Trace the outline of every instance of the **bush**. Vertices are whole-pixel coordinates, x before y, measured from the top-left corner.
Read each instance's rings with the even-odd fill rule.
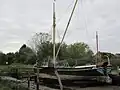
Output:
[[[21,73],[20,73],[18,68],[11,68],[11,71],[9,73],[10,76],[15,78],[20,79],[21,77]]]
[[[115,60],[111,60],[111,63],[113,67],[115,67],[120,66],[120,60],[114,59]]]

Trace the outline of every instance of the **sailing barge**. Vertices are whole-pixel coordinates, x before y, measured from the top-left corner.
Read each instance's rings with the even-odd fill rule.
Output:
[[[53,66],[51,67],[45,67],[35,68],[35,72],[37,73],[37,78],[40,77],[40,81],[41,79],[43,83],[44,82],[48,83],[48,82],[52,84],[54,84],[57,82],[53,82],[57,80],[58,80],[60,87],[61,90],[63,90],[62,82],[64,85],[64,82],[68,83],[69,82],[78,81],[84,78],[85,79],[90,79],[90,77],[97,77],[101,78],[98,80],[102,80],[101,77],[103,77],[104,82],[111,82],[111,77],[110,79],[109,74],[111,70],[111,66],[108,65],[109,62],[105,62],[101,65],[100,66],[98,65],[77,66],[73,68],[74,67],[56,67],[56,60],[61,46],[64,39],[69,26],[71,20],[77,4],[78,0],[76,0],[71,14],[66,27],[65,31],[63,35],[63,37],[60,43],[60,45],[57,51],[57,53],[54,51],[56,51],[55,48],[56,43],[55,43],[56,21],[55,10],[55,6],[56,0],[54,0],[53,5]]]
[[[81,66],[77,66],[73,68],[74,67],[68,67],[64,68],[66,67],[62,68],[58,67],[57,68],[51,67],[40,67],[39,70],[39,75],[41,76],[39,76],[41,80],[46,80],[48,79],[52,81],[58,80],[57,79],[55,75],[55,70],[57,71],[60,77],[62,82],[69,81],[69,82],[72,81],[72,82],[74,81],[89,80],[95,79],[101,81],[109,83],[111,82],[111,79],[109,78],[109,74],[111,71],[111,66],[109,66],[107,62],[105,62],[101,65],[89,65]],[[36,73],[36,70],[35,71]],[[98,79],[99,78],[101,79]]]

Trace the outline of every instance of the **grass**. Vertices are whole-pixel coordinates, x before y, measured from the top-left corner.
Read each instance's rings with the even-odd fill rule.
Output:
[[[31,72],[29,73],[33,72],[32,66],[33,67],[32,65],[27,65],[16,63],[9,65],[0,65],[0,75],[3,76],[1,75],[6,76],[12,76],[10,75],[14,73],[14,75],[17,75],[19,76],[19,73],[21,76],[21,73],[26,72]],[[23,87],[19,84],[19,86],[17,82],[13,82],[6,80],[1,80],[0,78],[0,90],[29,90]],[[17,74],[16,74],[16,70],[18,70]]]
[[[9,65],[0,65],[0,71],[3,72],[8,72],[12,69],[14,68],[19,69],[22,71],[32,71],[32,67],[34,66],[30,65],[27,65],[16,63]]]
[[[16,63],[13,64],[9,65],[1,65],[0,68],[0,75],[3,76],[9,76],[14,77],[14,75],[16,79],[17,77],[15,76],[18,76],[19,79],[22,75],[25,75],[29,73],[27,72],[32,73],[35,71],[31,68],[34,66],[30,65],[27,65]]]
[[[0,79],[0,90],[29,90],[27,88],[23,87],[21,87],[23,86],[18,83],[13,81],[8,80],[4,80]]]
[[[8,65],[0,65],[0,71],[7,71],[8,67],[9,69]]]
[[[0,82],[0,90],[12,90],[12,89],[4,85],[3,86]]]

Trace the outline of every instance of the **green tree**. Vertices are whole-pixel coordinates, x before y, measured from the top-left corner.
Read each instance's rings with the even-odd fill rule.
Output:
[[[6,55],[8,64],[12,64],[15,60],[15,54],[13,53],[7,53]]]
[[[32,50],[35,54],[37,58],[36,59],[41,65],[42,63],[45,59],[47,59],[48,56],[51,56],[50,52],[51,54],[52,50],[51,52],[52,49],[51,46],[52,48],[52,43],[50,43],[51,37],[52,36],[47,33],[37,33],[31,38],[33,39],[29,40],[28,44],[32,49]]]
[[[71,59],[68,60],[69,64],[74,65],[76,64],[81,65],[89,63],[91,63],[93,58],[93,52],[92,51],[87,44],[81,42],[77,42],[79,43],[76,43],[68,45],[67,49],[68,55],[68,57]]]
[[[35,53],[36,53],[37,56],[37,52],[39,51],[39,49],[43,43],[47,43],[46,42],[51,40],[52,39],[51,35],[50,35],[47,33],[43,33],[39,32],[41,33],[37,33],[31,38],[32,39],[28,41],[28,44],[33,51]]]
[[[80,43],[76,43],[68,45],[64,43],[62,45],[58,55],[57,60],[67,60],[72,63],[74,62],[74,64],[77,59],[77,63],[80,63],[81,61],[85,63],[87,63],[92,62],[93,54],[92,50],[91,50],[87,44],[79,42]],[[36,54],[37,60],[40,61],[38,62],[42,64],[44,61],[48,60],[48,57],[52,58],[53,54],[53,45],[51,41],[50,43],[51,37],[48,33],[38,33],[36,34],[35,34],[29,42],[29,44],[28,44]],[[60,44],[61,43],[56,43],[56,53],[58,49],[58,48]]]
[[[17,58],[18,58],[18,62],[25,64],[35,64],[36,57],[35,54],[30,47],[29,47],[24,44],[23,44],[21,48],[19,50],[19,54]]]
[[[51,59],[53,56],[53,46],[52,42],[46,41],[48,42],[41,43],[41,44],[38,50],[37,54],[41,62],[39,63],[42,63],[42,61],[48,60],[49,56]],[[67,51],[66,52],[67,48],[66,50],[67,46],[65,43],[63,44],[62,45],[58,55],[57,60],[63,60],[67,58],[67,53],[66,55]],[[58,48],[60,44],[61,43],[56,43],[56,53],[58,49]],[[42,60],[41,61],[41,59],[42,59]]]
[[[47,33],[36,33],[28,43],[28,44],[36,54],[38,61],[39,59],[39,63],[43,64],[42,63],[50,58],[52,58],[53,54],[53,45],[51,41],[51,35],[50,35]],[[66,50],[67,46],[64,42],[61,47],[60,51],[58,55],[57,60],[65,59],[67,57]],[[58,49],[58,48],[60,44],[61,43],[56,43],[56,53]]]
[[[2,52],[0,52],[0,63],[1,65],[5,65],[7,60],[7,59],[6,55]]]
[[[67,51],[68,51],[70,59],[71,58],[76,59],[85,57],[90,58],[93,54],[92,50],[91,50],[87,44],[83,43],[76,43],[68,45]]]
[[[16,53],[15,51],[14,57],[15,55],[15,59],[14,63],[19,63],[20,61],[20,55],[18,51]]]
[[[61,46],[57,59],[60,60],[68,59],[69,58],[67,50],[67,46],[69,46],[65,43],[64,42]],[[60,43],[57,43],[56,46],[56,53],[60,45]]]

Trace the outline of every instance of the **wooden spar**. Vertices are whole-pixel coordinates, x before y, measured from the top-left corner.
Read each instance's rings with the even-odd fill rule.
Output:
[[[96,30],[96,42],[97,52],[98,54],[98,32]]]
[[[54,68],[55,66],[55,39],[56,27],[56,18],[55,13],[56,15],[55,10],[55,8],[56,0],[54,0],[53,5],[53,58]]]
[[[75,3],[69,18],[66,28],[61,41],[60,44],[60,45],[56,53],[56,56],[55,53],[55,37],[56,29],[55,31],[56,27],[56,23],[55,19],[56,21],[55,10],[55,4],[56,0],[54,0],[53,7],[53,56],[54,68],[55,66],[55,62],[56,64],[55,60],[56,60],[60,50],[60,48],[62,44],[64,39],[69,26],[74,12],[77,4],[78,2],[78,0],[75,0]]]
[[[61,41],[60,44],[59,48],[58,49],[56,55],[56,59],[58,55],[62,44],[66,34],[69,26],[74,12],[77,4],[78,2],[78,0],[75,0],[75,2],[74,6],[72,10],[72,13],[71,13],[66,27]]]
[[[56,62],[55,49],[55,43],[57,42],[55,42],[56,28],[56,15],[55,10],[56,6],[55,8],[56,2],[56,0],[54,0],[53,5],[53,60],[54,68],[54,72],[58,80],[60,86],[60,90],[63,90],[63,86],[59,75],[56,68]]]
[[[97,53],[96,62],[97,65],[98,61],[98,54],[99,50],[97,49],[99,49],[98,42],[98,32],[96,30],[96,45]]]
[[[55,62],[57,58],[60,48],[64,39],[69,26],[71,20],[76,7],[78,0],[75,0],[75,3],[71,14],[68,22],[66,28],[62,39],[59,47],[57,51],[56,56],[55,55],[55,37],[56,27],[56,23],[55,19],[56,21],[55,12],[55,4],[56,0],[54,0],[53,7],[53,64],[54,62],[55,73],[58,79],[60,85],[60,89],[63,90],[63,86],[62,85],[61,80],[57,71],[56,66],[56,62]]]
[[[56,26],[56,22],[55,9],[56,0],[54,0],[53,5],[53,64],[54,62],[55,73],[58,79],[60,85],[60,89],[63,90],[63,87],[58,73],[56,67],[56,60],[61,46],[64,39],[69,26],[71,20],[76,7],[78,0],[76,0],[71,14],[67,25],[65,31],[61,42],[56,55],[55,57],[55,40]]]

